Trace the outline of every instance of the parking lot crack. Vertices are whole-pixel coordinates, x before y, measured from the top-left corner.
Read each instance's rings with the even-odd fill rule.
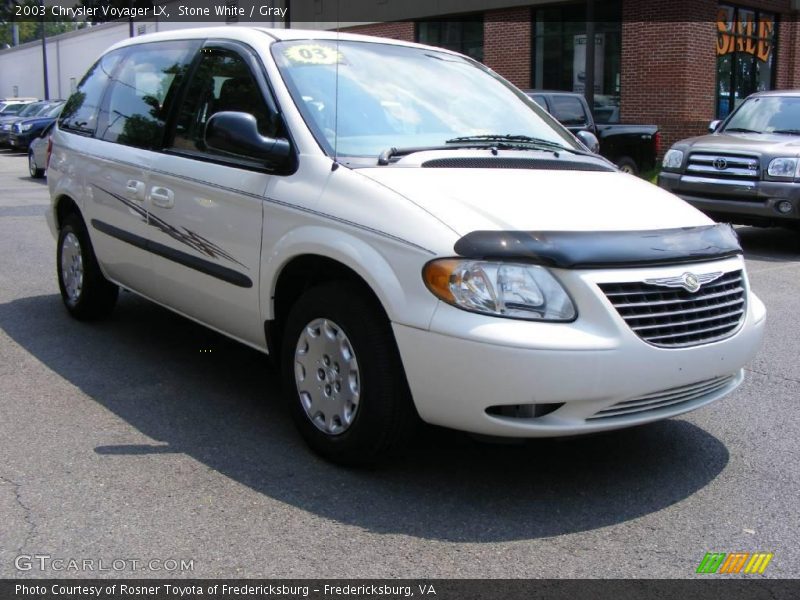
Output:
[[[785,377],[780,375],[772,374],[750,368],[745,368],[745,371],[771,378],[796,383],[800,383],[800,380],[788,377]]]
[[[0,482],[11,486],[13,490],[16,504],[22,509],[23,515],[23,519],[25,523],[27,532],[22,542],[17,550],[18,553],[23,551],[27,546],[29,542],[37,532],[37,527],[32,517],[32,512],[29,506],[23,501],[21,492],[22,484],[3,476],[0,476]]]

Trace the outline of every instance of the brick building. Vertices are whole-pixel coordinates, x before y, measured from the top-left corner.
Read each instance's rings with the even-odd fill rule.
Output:
[[[768,89],[800,88],[800,1],[796,0],[660,0],[594,0],[592,8],[596,52],[594,73],[595,109],[599,122],[654,123],[661,127],[664,150],[677,139],[704,133],[710,120],[724,117],[751,92]],[[439,16],[422,20],[370,24],[351,27],[348,31],[445,46],[480,60],[521,88],[544,88],[585,92],[586,68],[586,1],[546,3],[541,0],[530,5]]]

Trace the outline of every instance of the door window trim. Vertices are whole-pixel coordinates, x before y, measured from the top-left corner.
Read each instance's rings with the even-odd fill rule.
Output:
[[[298,162],[297,147],[278,103],[266,69],[256,51],[246,43],[227,39],[207,38],[196,51],[183,86],[174,104],[171,108],[161,151],[162,153],[220,165],[282,176],[290,175],[296,172]],[[249,69],[270,112],[279,120],[290,144],[292,154],[291,167],[277,169],[246,158],[239,158],[177,148],[173,147],[179,111],[187,97],[191,82],[194,78],[202,60],[203,51],[208,48],[223,49],[234,53],[241,58]]]

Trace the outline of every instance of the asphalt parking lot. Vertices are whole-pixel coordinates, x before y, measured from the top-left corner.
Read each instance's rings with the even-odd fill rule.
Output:
[[[0,577],[118,576],[135,577],[375,577],[446,578],[609,577],[690,578],[706,552],[767,551],[775,553],[765,577],[800,578],[800,509],[800,293],[800,232],[740,228],[752,286],[769,308],[767,338],[742,387],[726,399],[681,418],[627,431],[579,439],[535,441],[518,445],[488,445],[457,433],[429,429],[406,458],[377,471],[346,470],[329,465],[308,452],[284,411],[275,377],[264,356],[130,294],[124,294],[111,320],[89,325],[69,320],[61,304],[55,277],[55,244],[44,221],[49,199],[46,184],[28,178],[26,156],[0,151],[0,540]],[[16,560],[18,556],[43,555],[65,559],[162,561],[141,569],[60,572]],[[166,572],[165,560],[192,560],[193,570]]]

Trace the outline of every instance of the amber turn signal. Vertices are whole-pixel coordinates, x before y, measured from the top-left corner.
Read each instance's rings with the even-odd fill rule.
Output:
[[[444,259],[430,262],[423,269],[423,278],[429,290],[436,296],[442,300],[451,304],[455,303],[455,299],[450,288],[451,276],[453,272],[462,261],[455,259]]]

